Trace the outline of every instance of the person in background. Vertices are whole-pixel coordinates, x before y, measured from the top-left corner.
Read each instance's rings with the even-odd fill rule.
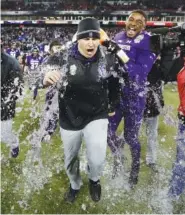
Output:
[[[144,121],[146,125],[147,148],[146,157],[146,163],[154,172],[158,172],[158,169],[156,164],[157,160],[157,156],[158,136],[158,118],[164,106],[164,100],[162,90],[162,86],[163,74],[160,68],[160,56],[159,56],[156,61],[148,75],[147,81],[148,79],[149,85],[147,86],[146,107],[145,105],[144,116]]]
[[[19,140],[18,136],[14,133],[12,127],[13,119],[15,116],[16,101],[21,93],[22,83],[23,78],[22,75],[22,71],[19,64],[17,60],[3,51],[1,47],[1,142],[7,143],[10,147],[11,156],[14,158],[18,157],[19,151]]]
[[[17,50],[16,44],[17,43],[13,42],[11,43],[11,47],[6,50],[6,53],[13,57],[13,58],[17,58],[16,59],[20,56],[20,52],[18,48]]]
[[[26,54],[21,54],[23,55],[20,55],[17,59],[24,74],[25,62],[26,58]]]
[[[171,200],[178,201],[181,195],[185,194],[185,64],[184,65],[184,66],[180,71],[177,76],[178,93],[179,93],[180,104],[178,110],[178,115],[179,121],[178,132],[176,140],[177,144],[176,159],[173,166],[172,173],[172,177],[170,183],[169,196]],[[185,52],[182,52],[183,58],[185,63]]]
[[[57,86],[50,86],[46,94],[46,99],[45,104],[46,102],[45,111],[43,122],[47,120],[48,121],[44,123],[45,125],[45,131],[42,138],[42,141],[49,141],[51,136],[55,131],[56,130],[59,116],[58,115],[58,89],[55,87]],[[61,54],[62,50],[62,44],[57,40],[53,40],[50,44],[49,46],[50,56],[48,56],[43,64],[55,65],[58,64],[59,58]],[[45,116],[46,114],[47,116],[46,118]]]
[[[30,72],[36,70],[39,65],[41,65],[41,64],[43,60],[43,56],[42,58],[39,54],[39,49],[36,47],[34,47],[31,51],[31,55],[28,55],[26,58],[26,64]]]
[[[35,81],[38,75],[39,76],[37,68],[38,68],[40,64],[41,65],[43,61],[43,57],[39,55],[39,49],[36,47],[34,47],[31,51],[31,55],[28,55],[26,58],[26,70],[28,74],[29,77],[28,78],[30,83],[28,84],[30,85],[29,88],[33,90],[33,100],[35,100],[37,96],[38,92],[38,91],[37,87],[32,84],[35,82]]]

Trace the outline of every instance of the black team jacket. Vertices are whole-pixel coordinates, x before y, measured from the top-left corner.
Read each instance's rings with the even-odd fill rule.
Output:
[[[115,56],[110,54],[106,54],[103,49],[99,48],[95,56],[90,59],[86,58],[79,53],[77,46],[77,44],[74,44],[67,53],[63,53],[55,62],[52,59],[52,57],[47,60],[46,65],[58,65],[61,69],[61,73],[65,71],[66,81],[62,81],[60,86],[57,87],[59,91],[59,119],[60,125],[63,129],[70,130],[80,130],[84,128],[87,124],[94,120],[103,119],[108,118],[108,113],[114,111],[116,106],[119,102],[120,88],[119,83],[119,79],[112,76],[110,72],[114,71],[114,66],[116,61]]]
[[[23,76],[22,71],[17,60],[7,54],[3,52],[1,54],[1,121],[7,120],[13,118],[15,115],[16,100],[17,100],[19,95],[20,95],[22,87]]]
[[[159,115],[161,111],[161,110],[164,106],[164,100],[162,90],[162,81],[164,78],[164,76],[160,68],[160,61],[157,60],[155,64],[153,66],[151,70],[148,75],[147,79],[149,83],[148,88],[146,100],[146,104],[144,113],[144,117],[146,118],[151,117],[155,117]]]

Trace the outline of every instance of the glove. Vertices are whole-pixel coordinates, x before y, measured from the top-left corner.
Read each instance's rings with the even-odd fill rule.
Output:
[[[106,47],[108,52],[115,53],[120,50],[122,49],[113,41],[109,40],[105,40],[103,41],[102,39],[101,44]]]
[[[104,40],[106,41],[102,41],[101,44],[106,47],[108,52],[115,53],[118,58],[124,63],[127,63],[129,60],[129,58],[125,52],[121,49],[117,43],[111,40]]]

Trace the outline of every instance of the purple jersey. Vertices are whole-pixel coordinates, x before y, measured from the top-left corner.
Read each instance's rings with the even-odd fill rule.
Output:
[[[27,61],[27,66],[28,66],[30,70],[34,70],[42,63],[43,59],[41,56],[38,56],[34,57],[31,55],[26,57],[28,58],[26,59]]]
[[[18,58],[16,57],[20,56],[20,51],[18,49],[14,49],[9,48],[6,50],[7,51],[5,52],[14,58]]]
[[[22,34],[18,36],[17,40],[21,41],[25,40],[25,36],[26,35]]]
[[[109,118],[109,129],[108,144],[113,152],[120,153],[121,155],[120,149],[122,149],[125,141],[130,147],[132,158],[132,162],[130,175],[129,180],[131,183],[131,185],[137,183],[140,166],[140,156],[141,146],[139,140],[139,131],[141,124],[145,107],[146,97],[146,91],[145,91],[148,73],[149,73],[156,59],[155,54],[151,52],[150,47],[150,36],[147,32],[143,31],[138,35],[134,38],[127,38],[126,32],[122,32],[116,35],[114,39],[119,46],[123,49],[129,58],[129,61],[122,66],[126,72],[125,79],[125,84],[122,89],[123,93],[119,107],[115,111],[115,115],[110,117]],[[120,141],[116,134],[117,128],[121,121],[124,116],[124,141]]]
[[[129,82],[132,82],[131,86],[133,91],[133,84],[135,85],[134,89],[142,88],[145,83],[147,79],[147,76],[151,69],[153,64],[154,63],[156,59],[156,55],[150,51],[150,36],[147,32],[143,31],[138,35],[134,38],[128,38],[126,34],[126,32],[121,32],[116,35],[114,39],[117,44],[122,48],[130,59],[124,66],[125,70],[128,72],[129,80],[128,85],[129,87]]]

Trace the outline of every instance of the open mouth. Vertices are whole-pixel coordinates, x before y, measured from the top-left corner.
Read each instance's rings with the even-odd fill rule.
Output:
[[[93,49],[87,49],[87,52],[90,54],[95,50]]]
[[[129,26],[127,30],[128,34],[135,34],[136,32],[136,28],[130,27]]]

